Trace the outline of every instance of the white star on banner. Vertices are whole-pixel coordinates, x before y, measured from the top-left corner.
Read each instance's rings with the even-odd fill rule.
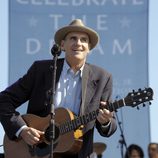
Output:
[[[131,20],[126,17],[124,17],[120,20],[121,28],[129,28],[130,26]]]
[[[32,27],[36,27],[38,20],[34,17],[32,16],[29,20],[29,26]]]

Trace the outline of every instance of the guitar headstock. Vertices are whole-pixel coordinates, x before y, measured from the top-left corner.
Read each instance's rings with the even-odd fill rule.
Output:
[[[134,107],[142,103],[143,103],[153,100],[153,90],[150,88],[145,88],[144,90],[138,89],[138,91],[134,91],[133,89],[133,92],[128,93],[128,94],[124,99],[126,106],[129,106]]]

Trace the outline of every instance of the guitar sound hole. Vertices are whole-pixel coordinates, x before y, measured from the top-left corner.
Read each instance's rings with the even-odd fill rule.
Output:
[[[50,143],[52,139],[51,140],[52,135],[51,137],[52,133],[51,135],[50,125],[46,130],[45,133],[45,137],[46,141]],[[56,142],[59,137],[60,132],[58,127],[55,125],[55,133],[53,141],[53,143],[57,143]]]

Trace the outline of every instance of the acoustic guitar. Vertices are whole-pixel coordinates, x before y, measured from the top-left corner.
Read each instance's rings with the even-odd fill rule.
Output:
[[[55,123],[53,144],[53,158],[59,158],[63,154],[74,154],[78,152],[81,148],[82,144],[82,138],[83,134],[82,130],[84,126],[85,125],[91,121],[95,120],[98,114],[99,110],[93,111],[82,116],[76,116],[69,110],[62,107],[55,109]],[[50,143],[50,122],[51,116],[49,115],[46,117],[41,117],[31,114],[27,114],[22,116],[28,126],[45,132],[45,133],[41,138],[41,140],[39,144],[32,146],[27,145],[22,139],[18,139],[15,141],[9,140],[9,139],[5,134],[4,141],[4,148],[5,158],[49,158],[51,146]],[[106,109],[110,110],[111,112],[125,106],[135,107],[142,103],[149,101],[153,99],[153,90],[150,88],[146,88],[143,90],[139,89],[138,91],[134,91],[129,93],[128,94],[125,98],[119,100],[112,103],[108,103],[108,105],[106,105]]]

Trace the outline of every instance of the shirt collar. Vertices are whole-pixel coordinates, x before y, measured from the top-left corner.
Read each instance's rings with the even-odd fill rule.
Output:
[[[71,70],[72,70],[70,66],[68,64],[66,60],[64,60],[64,62],[63,69],[65,73],[67,73]],[[85,64],[81,65],[83,66],[77,71],[80,71],[80,77],[82,77],[83,73],[83,71]]]

